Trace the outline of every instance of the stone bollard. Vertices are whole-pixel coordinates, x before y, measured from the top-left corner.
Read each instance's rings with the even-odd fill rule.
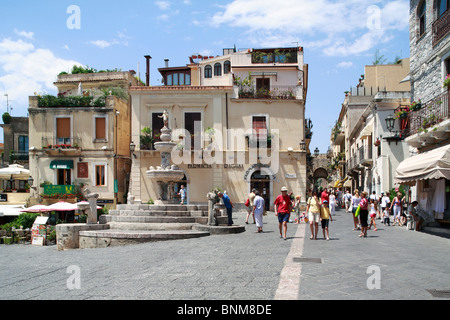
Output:
[[[208,224],[211,226],[215,226],[218,224],[215,215],[214,202],[215,204],[215,194],[211,192],[207,194],[208,204]]]

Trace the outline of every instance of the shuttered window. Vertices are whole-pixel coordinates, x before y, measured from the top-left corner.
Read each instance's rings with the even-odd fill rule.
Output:
[[[71,130],[70,125],[70,118],[58,118],[56,119],[57,129],[57,138],[70,138],[71,134],[70,135]]]
[[[106,139],[106,118],[102,117],[98,117],[96,118],[95,119],[95,138],[98,139]]]
[[[252,120],[252,128],[256,134],[259,139],[261,137],[266,138],[267,136],[267,130],[266,117],[262,116],[254,116]]]

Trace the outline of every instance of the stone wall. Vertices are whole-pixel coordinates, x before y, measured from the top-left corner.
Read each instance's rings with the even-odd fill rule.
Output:
[[[417,15],[417,6],[422,2],[419,0],[412,0],[410,10],[410,54],[411,58],[410,62],[411,70],[411,101],[416,101],[420,99],[425,103],[444,90],[442,87],[442,82],[445,76],[445,70],[443,70],[444,65],[443,60],[450,57],[450,35],[448,34],[438,43],[433,48],[432,41],[433,34],[432,31],[432,25],[436,18],[437,14],[434,8],[434,1],[426,0],[426,26],[425,33],[419,37],[419,21]]]

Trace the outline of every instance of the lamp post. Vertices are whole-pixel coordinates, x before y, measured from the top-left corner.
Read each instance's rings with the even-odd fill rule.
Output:
[[[131,141],[130,146],[130,150],[131,154],[135,157],[133,158],[136,158],[136,155],[134,153],[136,146],[133,141],[132,143]]]
[[[314,154],[317,158],[320,152],[317,146],[314,151]]]
[[[391,133],[393,131],[395,124],[395,120],[392,115],[390,115],[385,119],[387,128]]]
[[[301,152],[305,152],[306,150],[306,144],[304,140],[303,139],[300,143],[300,148]]]

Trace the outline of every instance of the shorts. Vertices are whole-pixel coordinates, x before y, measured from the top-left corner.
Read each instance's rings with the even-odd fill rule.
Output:
[[[376,217],[377,214],[375,213],[371,213],[370,216],[372,218]]]
[[[322,219],[321,224],[323,229],[326,228],[328,228],[329,224],[329,219]]]
[[[312,223],[315,222],[313,223],[318,223],[320,219],[320,214],[319,212],[315,213],[311,212],[308,212],[308,217],[310,222]]]
[[[279,213],[277,214],[279,223],[286,222],[290,221],[289,220],[289,213]]]

